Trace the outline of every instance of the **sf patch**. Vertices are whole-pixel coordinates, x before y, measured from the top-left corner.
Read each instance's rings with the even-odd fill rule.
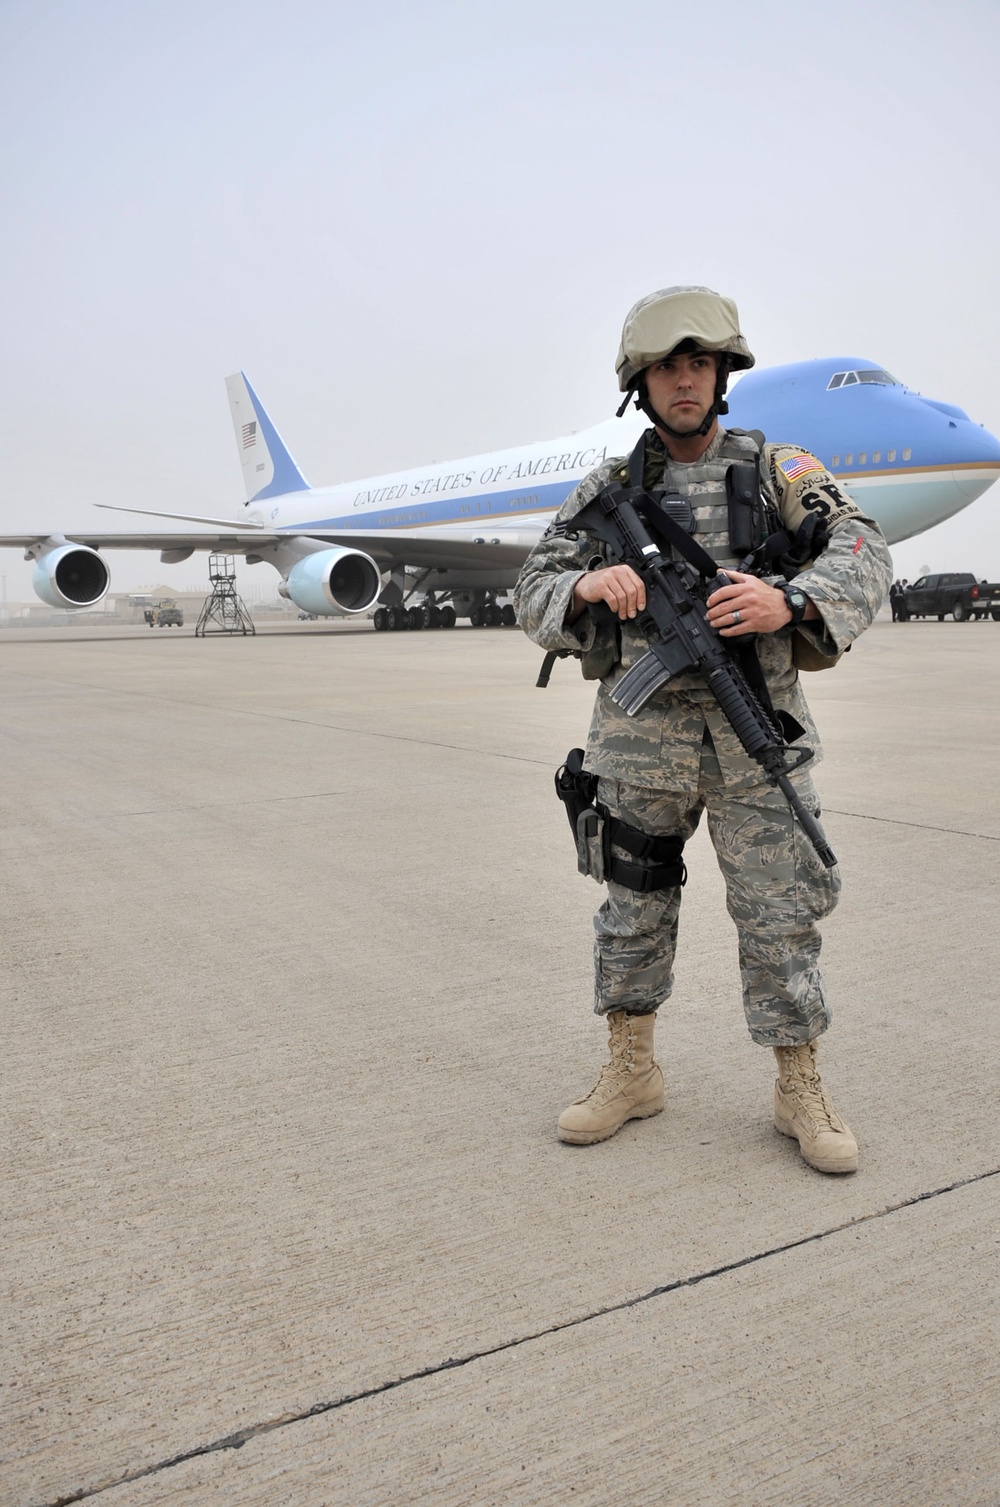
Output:
[[[797,498],[799,506],[815,514],[821,519],[836,522],[844,518],[861,515],[855,503],[832,481],[809,488]]]

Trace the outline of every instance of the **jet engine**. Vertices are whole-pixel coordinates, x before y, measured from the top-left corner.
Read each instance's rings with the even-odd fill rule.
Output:
[[[379,570],[373,559],[359,551],[336,546],[305,555],[290,569],[283,585],[285,594],[302,610],[317,615],[347,615],[367,611],[377,601],[382,585]]]
[[[103,599],[109,588],[110,574],[104,559],[96,550],[84,545],[68,543],[49,550],[37,559],[32,579],[33,589],[42,601],[55,608],[81,608],[93,606]]]

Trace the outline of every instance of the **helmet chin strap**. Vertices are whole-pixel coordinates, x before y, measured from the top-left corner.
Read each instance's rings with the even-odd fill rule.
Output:
[[[713,401],[702,422],[696,429],[689,431],[678,431],[667,424],[655,409],[650,400],[644,372],[640,373],[617,411],[617,418],[623,415],[630,399],[634,396],[636,408],[645,413],[655,427],[677,440],[685,440],[708,434],[717,416],[728,414],[728,404],[724,398],[728,380],[728,370],[724,362],[720,362]]]

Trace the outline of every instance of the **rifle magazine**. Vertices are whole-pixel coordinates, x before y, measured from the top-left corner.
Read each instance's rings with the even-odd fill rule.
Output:
[[[672,674],[653,652],[649,651],[621,677],[611,693],[611,700],[631,717],[635,716],[655,693],[672,678]]]

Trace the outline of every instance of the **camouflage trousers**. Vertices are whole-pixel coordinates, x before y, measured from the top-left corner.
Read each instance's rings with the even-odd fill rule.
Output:
[[[691,838],[705,810],[711,839],[726,883],[728,908],[736,926],[745,1015],[752,1040],[763,1045],[794,1045],[816,1039],[830,1024],[830,1012],[818,963],[822,940],[816,923],[835,908],[841,885],[838,869],[826,870],[793,819],[782,794],[765,783],[748,790],[726,791],[711,738],[705,735],[697,791],[677,794],[601,777],[598,800],[616,816],[647,833]],[[621,1009],[637,1014],[655,1011],[671,994],[682,890],[678,887],[645,894],[609,882],[607,898],[595,916],[595,1009],[598,1015]],[[810,779],[800,772],[792,778],[806,806],[816,813],[820,807]]]

